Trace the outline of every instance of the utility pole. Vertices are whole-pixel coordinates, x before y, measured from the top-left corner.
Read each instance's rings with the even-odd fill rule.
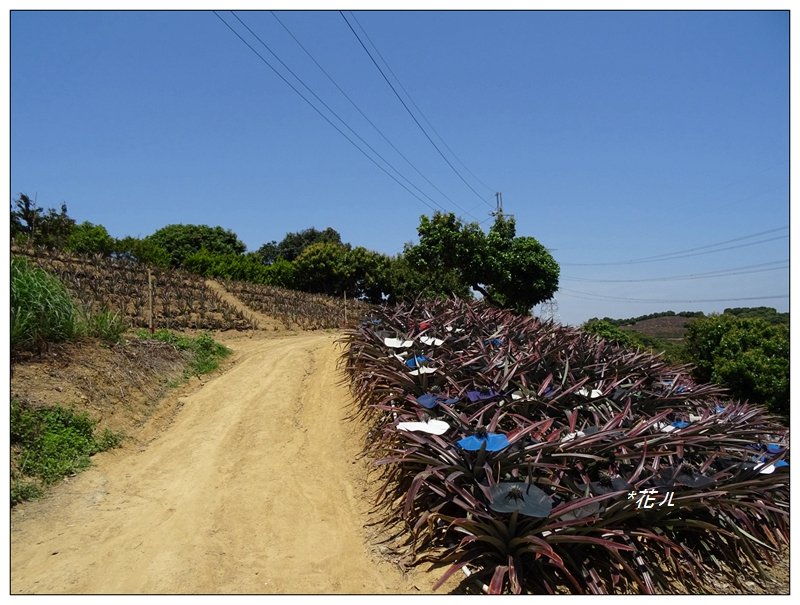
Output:
[[[493,215],[502,218],[503,214],[502,197],[502,193],[497,191],[496,196],[496,209]]]
[[[490,214],[492,216],[500,218],[502,220],[507,216],[508,218],[513,219],[514,215],[504,215],[502,196],[502,192],[498,192],[495,194],[496,198],[496,210]]]

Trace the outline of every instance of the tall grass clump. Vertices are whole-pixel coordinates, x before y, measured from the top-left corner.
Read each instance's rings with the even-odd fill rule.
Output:
[[[29,350],[42,351],[47,342],[61,342],[74,338],[80,331],[79,313],[67,290],[59,280],[42,269],[32,267],[28,262],[20,258],[12,258],[11,263],[11,316],[10,331],[12,351]]]
[[[123,317],[118,312],[102,311],[94,313],[88,311],[84,313],[81,321],[82,331],[88,336],[98,338],[109,344],[119,343],[127,329],[127,325]]]

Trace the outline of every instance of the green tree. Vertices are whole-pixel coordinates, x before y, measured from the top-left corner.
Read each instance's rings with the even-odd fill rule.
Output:
[[[114,240],[108,233],[105,227],[101,225],[95,225],[90,222],[86,221],[74,227],[66,242],[66,249],[79,254],[100,254],[107,257],[112,251],[114,247]]]
[[[33,243],[33,238],[43,213],[43,209],[39,207],[25,194],[21,193],[18,199],[13,201],[10,219],[11,239]]]
[[[294,261],[296,286],[301,290],[308,292],[338,295],[345,291],[347,286],[351,284],[352,270],[348,262],[348,248],[342,245],[328,242],[320,242],[307,247]]]
[[[778,414],[789,415],[789,327],[784,324],[772,324],[760,317],[739,317],[727,314],[696,319],[689,325],[686,340],[686,348],[689,359],[695,366],[694,374],[696,379],[703,382],[713,382],[729,387],[734,397],[765,405]]]
[[[62,204],[59,211],[51,208],[46,211],[40,207],[25,194],[20,194],[19,198],[13,203],[10,219],[11,237],[19,242],[54,249],[63,249],[75,225],[75,221],[69,217],[66,204]]]
[[[607,318],[602,319],[592,318],[584,323],[581,327],[582,330],[623,346],[634,346],[634,339],[631,334],[615,325]]]
[[[487,302],[525,314],[536,304],[552,297],[558,286],[559,267],[551,255],[534,237],[516,236],[515,219],[498,216],[488,234],[484,233],[476,223],[465,224],[451,213],[445,214],[436,212],[431,219],[423,215],[418,230],[420,244],[406,246],[405,255],[411,268],[424,274],[435,283],[451,288],[447,295],[466,296],[471,288],[481,293]]]
[[[325,243],[342,244],[340,233],[330,227],[320,231],[312,227],[301,231],[287,233],[280,243],[274,241],[267,243],[260,247],[256,253],[264,264],[271,264],[280,258],[289,261],[293,261],[308,247],[317,243]]]
[[[170,256],[165,250],[147,238],[142,239],[129,236],[123,238],[114,240],[112,250],[112,255],[118,258],[161,267],[168,267],[170,263]]]
[[[347,252],[345,261],[348,267],[347,295],[369,301],[374,304],[381,304],[384,300],[384,295],[388,296],[391,292],[390,273],[389,275],[391,261],[389,257],[380,253],[359,246]]]
[[[245,244],[240,241],[234,232],[218,226],[174,224],[162,228],[146,238],[151,243],[161,248],[168,254],[170,267],[181,267],[188,256],[205,248],[210,254],[243,254],[246,249]]]

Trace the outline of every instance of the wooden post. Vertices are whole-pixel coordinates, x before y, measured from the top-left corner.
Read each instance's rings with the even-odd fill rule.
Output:
[[[148,325],[150,333],[152,334],[154,333],[153,310],[153,289],[151,269],[148,266],[148,298],[149,302],[148,307]]]
[[[345,328],[347,325],[347,309],[346,305],[347,305],[346,291],[347,290],[343,291],[344,305],[344,322]]]

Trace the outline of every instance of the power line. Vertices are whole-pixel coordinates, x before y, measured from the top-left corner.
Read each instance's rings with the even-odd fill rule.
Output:
[[[703,250],[730,243],[741,241],[755,237],[788,229],[788,226],[785,226],[777,228],[771,229],[740,237],[727,240],[713,244],[678,251],[673,253],[669,253],[636,259],[634,260],[652,260],[683,253],[692,252],[699,250]]]
[[[656,256],[612,262],[586,263],[573,263],[565,262],[559,263],[563,266],[605,266],[639,264],[664,261],[705,255],[708,254],[751,246],[772,241],[783,239],[788,239],[788,235],[769,238],[747,243],[710,250],[705,249],[735,241],[739,241],[767,233],[783,230],[788,227],[783,227],[746,236],[695,248]],[[694,250],[707,250],[703,252],[690,252]]]
[[[772,261],[774,262],[763,263],[728,269],[695,274],[678,275],[649,278],[627,279],[599,279],[562,275],[561,278],[576,281],[603,283],[631,283],[652,282],[675,281],[734,276],[773,271],[788,268],[788,263],[785,261]],[[772,268],[772,265],[781,265]],[[762,267],[771,267],[771,268],[760,268]]]
[[[367,40],[379,56],[390,73],[392,75],[411,103],[441,142],[448,150],[457,162],[478,182],[489,191],[493,190],[471,171],[459,158],[452,149],[434,127],[414,100],[411,95],[394,72],[389,64],[378,48],[372,40],[354,13],[351,10],[350,13],[359,28],[365,36]]]
[[[374,57],[350,23],[342,11],[338,11],[360,44],[374,64],[403,106],[426,137],[446,163],[468,188],[481,200],[485,201],[483,197],[473,188],[447,158],[436,143],[433,140],[408,106],[389,79]]]
[[[642,299],[597,295],[581,291],[564,288],[560,288],[558,292],[563,292],[576,298],[587,300],[602,300],[618,302],[657,303],[696,303],[719,302],[726,302],[749,301],[767,299],[788,299],[789,295],[767,295],[751,297],[730,298],[678,300],[670,299]],[[576,294],[585,296],[574,296]]]
[[[370,161],[402,187],[410,194],[433,211],[438,210],[412,191],[376,161],[360,147],[301,92],[290,82],[266,59],[229,24],[216,11],[212,11],[219,20],[266,65],[328,123],[345,138]]]
[[[444,210],[442,206],[413,183],[399,171],[362,137],[321,98],[266,44],[261,37],[250,28],[234,11],[230,11],[233,16],[246,28],[249,33],[255,37],[268,52],[307,90],[360,141],[365,145],[390,168],[401,178],[422,195],[439,207]],[[476,220],[478,219],[473,215]]]
[[[400,156],[422,178],[439,193],[452,204],[466,213],[476,218],[470,210],[464,210],[420,171],[415,164],[411,162],[406,155],[401,152],[383,132],[364,112],[342,88],[336,81],[324,68],[275,13],[274,11],[269,11],[274,18],[328,79],[350,103],[358,112],[375,130]]]

